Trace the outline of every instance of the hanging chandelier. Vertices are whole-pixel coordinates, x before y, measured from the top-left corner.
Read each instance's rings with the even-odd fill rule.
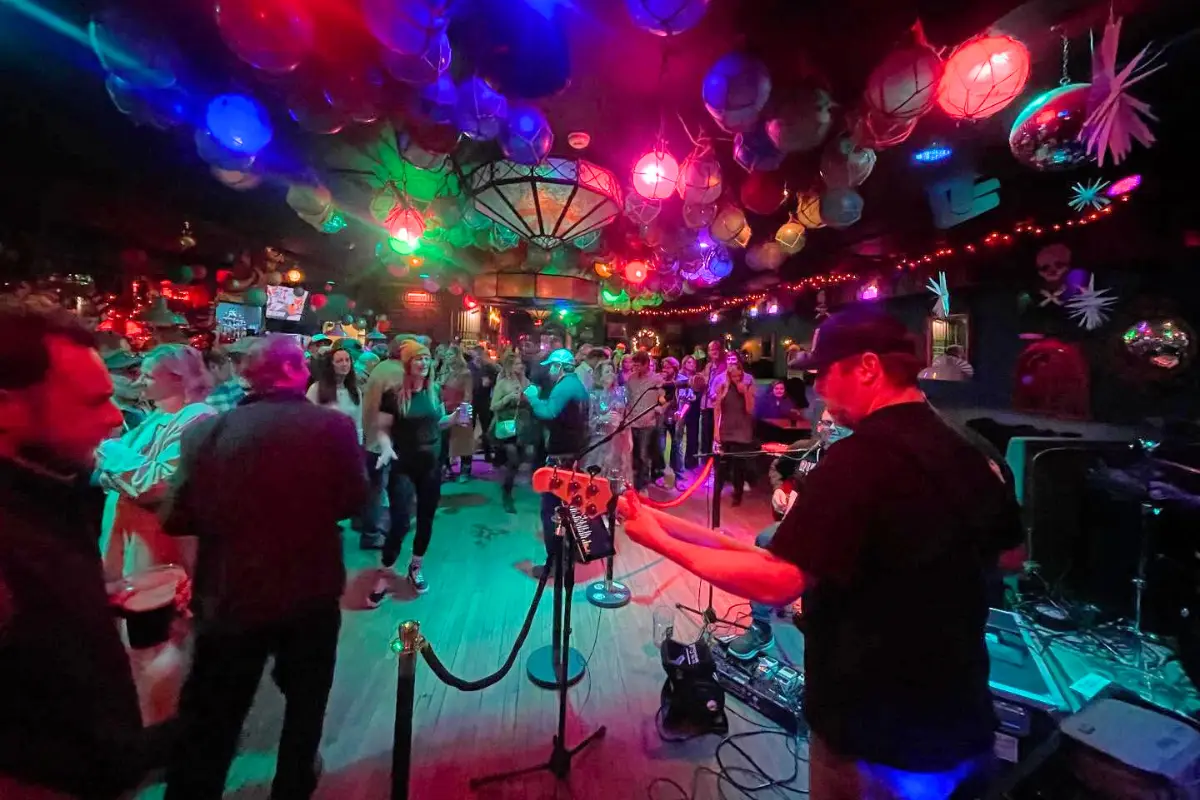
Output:
[[[475,170],[467,177],[468,189],[478,210],[491,219],[515,231],[523,238],[545,249],[551,249],[604,227],[618,216],[622,207],[622,195],[616,176],[611,172],[588,161],[549,157],[533,167],[505,160],[488,163]]]

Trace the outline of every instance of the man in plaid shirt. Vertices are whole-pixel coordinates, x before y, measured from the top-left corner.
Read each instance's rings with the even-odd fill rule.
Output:
[[[236,365],[241,353],[234,345],[229,352],[212,348],[204,353],[205,363],[213,377],[215,387],[204,402],[220,412],[228,411],[236,407],[246,394],[246,388],[237,374]]]

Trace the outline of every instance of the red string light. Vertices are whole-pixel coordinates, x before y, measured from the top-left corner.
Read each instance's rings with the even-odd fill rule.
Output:
[[[707,314],[718,310],[750,303],[758,303],[768,298],[768,292],[760,292],[735,297],[721,298],[702,305],[664,309],[660,308],[623,312],[624,314],[654,317],[676,317],[697,314]],[[858,276],[852,273],[842,272],[835,272],[824,275],[811,276],[795,282],[781,285],[770,293],[788,292],[797,293],[809,290],[819,290],[826,287],[857,280]]]
[[[1014,236],[1023,236],[1041,237],[1048,229],[1055,232],[1078,225],[1087,225],[1093,222],[1101,221],[1112,213],[1116,205],[1109,205],[1095,211],[1091,211],[1076,218],[1050,224],[1027,220],[1015,224],[1011,233],[996,231],[991,232],[978,241],[961,246],[961,250],[969,255],[974,255],[982,248],[993,248],[1011,245],[1015,240]],[[895,271],[914,270],[935,260],[954,256],[958,250],[953,247],[944,247],[930,253],[900,260],[895,265]],[[1127,195],[1120,197],[1121,202],[1129,199]]]

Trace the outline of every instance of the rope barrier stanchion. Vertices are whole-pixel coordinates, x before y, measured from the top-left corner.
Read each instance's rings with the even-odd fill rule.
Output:
[[[392,759],[391,800],[408,800],[411,765],[412,730],[415,687],[416,654],[426,646],[418,622],[409,620],[400,624],[397,637],[392,643],[392,650],[398,654],[398,678]]]

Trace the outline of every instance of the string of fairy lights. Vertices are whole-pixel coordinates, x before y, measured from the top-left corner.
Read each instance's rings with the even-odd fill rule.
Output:
[[[798,293],[810,290],[818,291],[824,288],[856,280],[858,276],[853,273],[837,271],[827,274],[808,277],[798,281],[781,285],[771,292],[758,292],[731,297],[717,299],[700,305],[670,308],[646,309],[624,312],[631,315],[653,317],[677,317],[698,314],[711,314],[731,307],[760,303],[770,296],[782,293]]]
[[[1064,220],[1049,223],[1026,219],[1015,223],[1010,233],[992,231],[978,240],[955,247],[947,246],[916,257],[902,258],[894,264],[894,271],[914,271],[938,260],[962,254],[970,256],[996,248],[1011,245],[1020,237],[1037,237],[1102,221],[1112,216],[1119,203],[1127,203],[1132,194],[1127,193],[1112,197],[1116,202]],[[706,314],[715,322],[722,311],[739,306],[747,306],[752,310],[768,299],[784,293],[799,293],[810,290],[818,291],[825,288],[858,280],[858,274],[842,271],[835,271],[827,274],[811,276],[795,282],[782,284],[770,292],[757,292],[726,298],[718,298],[706,303],[682,307],[641,309],[623,312],[631,316],[667,318]]]

